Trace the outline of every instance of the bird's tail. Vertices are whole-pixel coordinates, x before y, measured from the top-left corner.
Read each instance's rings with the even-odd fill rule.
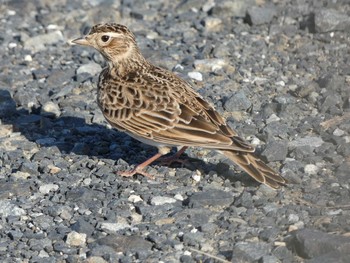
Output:
[[[245,152],[241,152],[226,150],[221,150],[222,153],[231,160],[242,168],[246,172],[256,180],[259,182],[264,184],[272,188],[276,189],[283,185],[287,183],[286,179],[269,167],[260,159],[253,154],[255,153]]]

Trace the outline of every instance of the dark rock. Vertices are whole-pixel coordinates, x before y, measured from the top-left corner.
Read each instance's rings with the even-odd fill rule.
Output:
[[[211,13],[217,16],[222,17],[244,17],[246,12],[248,8],[256,4],[255,0],[238,0],[236,1],[221,1],[217,2],[215,6],[212,8]]]
[[[270,23],[275,16],[277,15],[277,11],[275,7],[273,6],[260,7],[256,6],[253,6],[247,10],[247,15],[245,19],[250,25],[260,25]]]
[[[21,163],[23,164],[21,165],[20,169],[22,172],[26,172],[32,175],[38,174],[38,167],[37,163],[31,162],[28,161],[28,162]]]
[[[128,251],[147,251],[151,249],[152,247],[152,243],[146,240],[141,237],[135,236],[126,236],[114,235],[110,235],[103,238],[97,240],[98,245],[107,246],[112,247],[115,252],[122,252],[124,253]]]
[[[252,207],[253,203],[252,195],[249,192],[245,191],[244,191],[241,196],[236,199],[234,203],[235,206],[242,206],[246,208]]]
[[[182,238],[185,245],[190,246],[197,246],[205,241],[203,233],[199,232],[191,233],[193,232],[187,232],[189,233],[185,233]]]
[[[282,141],[274,141],[270,143],[269,143],[261,154],[268,162],[279,161],[283,161],[286,159],[288,151],[288,146],[286,142]]]
[[[307,229],[297,230],[293,235],[293,239],[290,241],[289,245],[294,248],[298,255],[304,258],[313,258],[321,256],[331,252],[344,253],[348,253],[350,250],[350,238],[348,237],[338,235],[334,235],[315,230]]]
[[[66,254],[75,254],[77,253],[77,249],[76,248],[72,248],[67,245],[63,240],[62,240],[55,242],[53,245],[53,250],[57,252],[60,252]]]
[[[349,31],[350,29],[350,18],[347,14],[339,12],[335,10],[331,9],[320,9],[315,12],[315,26],[316,32],[325,33],[325,32],[336,31]]]
[[[244,91],[241,90],[234,94],[225,101],[224,105],[224,109],[227,111],[244,111],[250,108],[252,104],[251,103],[249,99],[247,97]]]
[[[265,255],[269,253],[270,247],[268,244],[262,243],[247,243],[243,242],[236,245],[235,246],[233,251],[234,257],[233,255],[232,261],[237,262],[253,262],[258,260],[264,256]]]
[[[343,253],[340,254],[339,252],[335,251],[333,251],[313,258],[307,261],[309,263],[327,263],[331,262],[344,263],[349,263],[350,253],[347,252]]]
[[[16,104],[13,100],[11,95],[9,91],[0,89],[0,117],[1,117],[9,116],[16,112]]]
[[[70,69],[64,70],[52,70],[49,74],[46,80],[46,84],[51,87],[61,87],[62,83],[66,83],[70,81],[75,74],[75,70],[71,68]]]
[[[195,193],[189,198],[188,202],[188,206],[191,207],[215,206],[228,206],[233,202],[233,198],[232,194],[229,193],[222,190],[216,190],[212,189],[214,190],[209,190],[201,192]]]
[[[89,236],[91,236],[94,231],[95,231],[95,227],[88,221],[82,218],[79,218],[78,221],[73,224],[72,224],[70,228],[75,231],[79,233],[84,233],[88,235]]]
[[[268,141],[275,140],[273,139],[277,137],[280,138],[286,138],[288,137],[289,127],[286,123],[282,123],[278,121],[275,121],[268,123],[264,129],[263,129],[265,140]]]

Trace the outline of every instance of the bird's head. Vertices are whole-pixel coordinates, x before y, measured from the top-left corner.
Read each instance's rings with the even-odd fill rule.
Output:
[[[113,63],[117,63],[131,56],[135,53],[138,53],[138,50],[134,35],[126,26],[114,23],[107,23],[103,24],[98,24],[92,27],[89,32],[86,36],[75,39],[71,41],[73,44],[77,44],[86,46],[90,46],[94,48],[100,52],[105,58],[109,62]]]

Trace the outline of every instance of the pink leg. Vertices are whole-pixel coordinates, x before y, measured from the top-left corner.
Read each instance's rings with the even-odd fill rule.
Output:
[[[175,162],[184,163],[188,162],[186,161],[188,160],[182,160],[178,158],[185,152],[188,147],[189,146],[183,146],[182,148],[173,155],[168,157],[164,157],[158,160],[162,163],[160,164],[170,165]]]
[[[153,178],[155,177],[142,170],[163,155],[160,153],[155,154],[155,155],[144,162],[140,164],[134,169],[130,171],[120,171],[116,173],[119,175],[125,177],[130,177],[136,174],[140,174],[151,179],[155,179]]]

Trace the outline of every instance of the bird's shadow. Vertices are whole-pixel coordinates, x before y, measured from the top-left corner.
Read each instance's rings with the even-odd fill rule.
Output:
[[[139,142],[125,134],[114,129],[111,129],[104,125],[94,123],[88,124],[84,118],[72,116],[64,116],[56,117],[41,113],[40,108],[31,112],[24,109],[18,109],[9,91],[5,90],[0,90],[0,120],[3,125],[10,125],[14,132],[18,132],[25,137],[28,141],[36,143],[42,149],[53,147],[58,149],[63,154],[72,154],[107,159],[118,162],[121,158],[130,165],[136,165],[144,161],[148,158],[157,153],[157,149]],[[207,163],[198,159],[190,158],[184,154],[183,158],[189,159],[185,167],[191,170],[195,170],[199,167],[206,172],[215,169],[215,164]],[[175,163],[171,167],[178,167],[182,165]],[[21,148],[20,144],[17,148]]]

